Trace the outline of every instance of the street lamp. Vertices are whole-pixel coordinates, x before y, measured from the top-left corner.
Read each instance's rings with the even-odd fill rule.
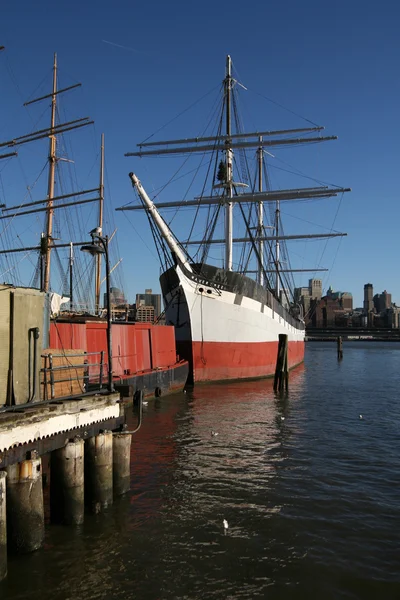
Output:
[[[106,298],[107,320],[107,341],[108,363],[108,388],[109,392],[114,392],[112,365],[112,339],[111,316],[111,303],[110,280],[110,272],[108,248],[108,236],[103,237],[101,228],[96,228],[90,232],[92,239],[92,243],[82,246],[80,251],[88,252],[93,256],[100,254],[105,254],[106,280]]]

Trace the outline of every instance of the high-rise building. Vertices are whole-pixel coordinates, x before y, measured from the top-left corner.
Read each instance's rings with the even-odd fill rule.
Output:
[[[161,294],[153,294],[151,289],[146,289],[144,294],[142,293],[136,295],[136,302],[137,310],[141,306],[145,306],[154,307],[154,317],[155,319],[159,317],[161,313]]]
[[[391,298],[391,294],[389,293],[385,290],[380,294],[376,294],[373,298],[374,307],[375,307],[377,313],[380,313],[390,308],[392,304]]]
[[[364,285],[364,301],[363,305],[364,313],[367,314],[372,311],[373,311],[374,307],[373,296],[373,285],[370,283],[368,283]]]
[[[322,295],[322,280],[320,279],[310,279],[309,282],[309,294],[311,298],[317,299],[321,299]]]
[[[392,298],[391,294],[384,290],[381,295],[382,300],[381,300],[383,308],[381,309],[384,310],[390,308],[392,303]]]

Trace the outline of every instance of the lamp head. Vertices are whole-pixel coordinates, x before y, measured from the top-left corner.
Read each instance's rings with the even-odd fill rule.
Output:
[[[104,249],[99,245],[94,243],[92,244],[87,244],[81,247],[80,249],[81,251],[90,253],[93,256],[99,255],[104,253]]]

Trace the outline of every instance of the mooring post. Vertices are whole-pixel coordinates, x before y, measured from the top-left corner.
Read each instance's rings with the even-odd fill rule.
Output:
[[[288,335],[284,335],[284,358],[283,373],[284,387],[286,391],[288,391],[289,383],[289,379],[288,358]]]
[[[55,523],[60,523],[68,525],[79,525],[83,523],[84,519],[84,442],[81,438],[76,440],[69,442],[62,448],[56,450],[51,453],[50,474],[50,509],[51,521]]]
[[[343,357],[343,356],[342,337],[340,335],[337,339],[337,355],[338,359],[342,359]]]
[[[7,475],[5,471],[0,471],[0,581],[6,577],[7,573],[7,536],[6,513],[6,479]]]
[[[124,494],[130,490],[130,455],[132,435],[127,433],[119,433],[113,435],[113,484],[114,496],[116,497]]]
[[[274,380],[274,391],[282,391],[284,386],[288,391],[288,335],[284,334],[279,334],[278,350],[276,366]]]
[[[85,441],[85,501],[89,509],[94,513],[98,513],[112,504],[113,498],[113,436],[112,432],[104,432]]]
[[[7,482],[6,489],[8,540],[8,545],[11,550],[21,553],[31,552],[40,548],[44,540],[44,515],[41,458],[32,458],[7,467]],[[35,457],[35,452],[30,454]]]

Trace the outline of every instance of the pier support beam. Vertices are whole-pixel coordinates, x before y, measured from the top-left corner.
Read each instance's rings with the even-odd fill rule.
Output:
[[[87,507],[94,513],[98,513],[112,504],[113,498],[113,434],[110,432],[104,432],[94,437],[87,439],[85,443],[85,495]]]
[[[51,454],[50,504],[52,522],[70,525],[79,525],[83,523],[84,519],[84,440],[78,439],[67,443],[64,447],[54,451]]]
[[[341,360],[343,357],[343,351],[342,338],[340,335],[337,339],[337,354],[338,360]]]
[[[130,434],[114,434],[113,439],[113,484],[114,496],[116,497],[124,494],[130,490],[130,455],[132,435]]]
[[[6,472],[0,470],[0,581],[6,577],[7,573],[7,538],[6,515]]]
[[[7,467],[7,511],[8,545],[11,550],[21,553],[31,552],[40,548],[44,540],[44,515],[41,458],[33,458]]]

